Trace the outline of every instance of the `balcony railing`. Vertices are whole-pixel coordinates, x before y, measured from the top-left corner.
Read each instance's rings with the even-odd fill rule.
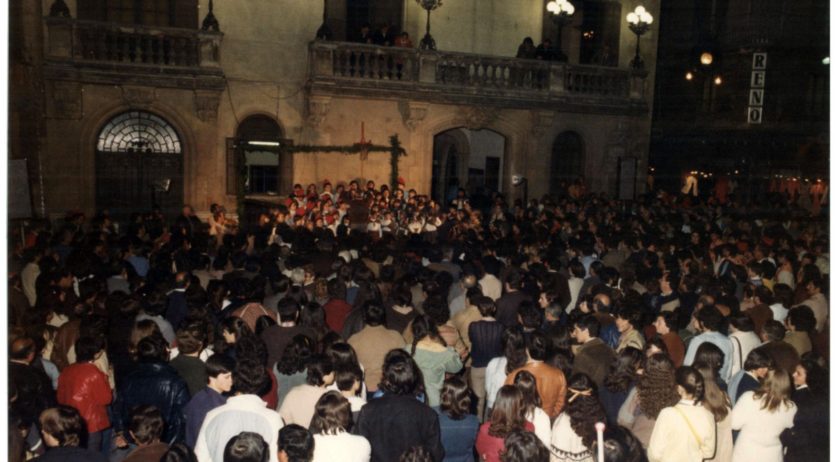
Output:
[[[514,105],[547,104],[559,101],[565,102],[580,101],[585,105],[589,99],[599,100],[603,105],[630,106],[645,104],[645,86],[646,74],[608,67],[578,65],[464,53],[425,51],[407,48],[385,47],[354,43],[317,41],[310,44],[310,80],[314,91],[353,92],[365,95],[382,94],[386,91],[408,93],[415,98],[428,97],[439,97],[444,99],[467,98],[510,99]]]
[[[47,57],[51,59],[64,59],[79,62],[120,64],[159,68],[220,68],[220,46],[222,33],[177,28],[149,27],[49,17],[45,19],[48,33],[47,50]]]

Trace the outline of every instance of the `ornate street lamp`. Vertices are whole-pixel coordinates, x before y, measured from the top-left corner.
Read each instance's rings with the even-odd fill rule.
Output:
[[[436,50],[436,46],[435,41],[430,34],[430,19],[431,11],[436,9],[442,6],[442,0],[416,0],[421,7],[427,11],[426,32],[420,43],[419,48],[423,50]]]
[[[637,35],[636,48],[636,53],[631,63],[632,68],[636,70],[642,70],[644,66],[644,63],[640,56],[640,36],[647,32],[653,21],[652,15],[642,6],[638,6],[634,11],[629,13],[626,17],[630,30]]]
[[[319,28],[316,33],[316,40],[332,40],[333,35],[327,23],[328,19],[327,4],[328,0],[323,0],[323,23]]]
[[[557,27],[557,33],[555,43],[556,55],[555,60],[564,62],[567,61],[567,56],[563,53],[561,44],[563,27],[570,22],[575,11],[575,7],[567,0],[550,0],[546,6],[546,10],[551,13],[551,18]]]

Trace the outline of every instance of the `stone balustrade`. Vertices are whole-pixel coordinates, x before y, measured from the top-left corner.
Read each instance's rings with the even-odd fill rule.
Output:
[[[47,17],[45,21],[47,28],[47,58],[80,62],[107,63],[162,68],[220,68],[220,45],[223,34],[216,32],[205,32],[189,29],[157,27],[148,27],[79,20],[65,18]]]
[[[310,44],[310,83],[314,92],[341,94],[351,93],[363,96],[408,96],[414,99],[438,99],[446,101],[469,101],[480,98],[516,107],[526,107],[560,103],[588,105],[597,100],[607,107],[646,107],[645,94],[646,73],[608,67],[579,65],[504,57],[440,51],[426,51],[410,48],[383,47],[363,44],[340,42],[315,41]]]

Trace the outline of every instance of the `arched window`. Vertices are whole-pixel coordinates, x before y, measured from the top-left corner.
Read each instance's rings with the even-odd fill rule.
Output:
[[[227,194],[231,195],[250,194],[271,194],[280,192],[281,180],[282,155],[278,152],[278,145],[282,137],[282,131],[279,125],[273,118],[263,115],[253,115],[243,120],[237,128],[237,140],[227,140]],[[289,168],[289,160],[285,155],[283,160],[285,168]]]
[[[180,139],[173,127],[160,117],[150,113],[138,111],[129,111],[116,116],[107,123],[100,133],[97,144],[97,151],[102,152],[137,152],[167,154],[180,154],[182,150]]]

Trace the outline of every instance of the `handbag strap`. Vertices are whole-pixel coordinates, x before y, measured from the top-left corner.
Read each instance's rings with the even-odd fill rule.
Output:
[[[699,447],[701,447],[703,443],[701,439],[693,426],[691,422],[684,412],[676,406],[672,407],[682,416],[691,432],[695,438],[697,442]]]

